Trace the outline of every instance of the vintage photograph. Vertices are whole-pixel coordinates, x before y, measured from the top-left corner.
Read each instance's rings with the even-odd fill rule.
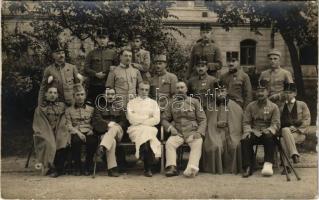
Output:
[[[316,131],[318,96],[318,1],[158,1],[154,0],[106,1],[1,1],[1,198],[6,199],[293,199],[318,199],[318,164]]]

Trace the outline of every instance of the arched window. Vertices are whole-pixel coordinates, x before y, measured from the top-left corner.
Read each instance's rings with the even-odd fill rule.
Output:
[[[251,39],[247,39],[240,42],[240,61],[241,65],[255,65],[256,59],[256,41],[255,41]]]

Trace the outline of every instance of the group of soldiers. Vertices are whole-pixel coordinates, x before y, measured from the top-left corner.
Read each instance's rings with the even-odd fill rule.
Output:
[[[144,162],[144,175],[151,178],[154,164],[162,157],[166,162],[165,176],[177,176],[176,153],[177,148],[186,143],[190,148],[189,160],[183,174],[188,177],[195,177],[200,170],[211,173],[243,173],[243,177],[249,177],[254,171],[254,159],[253,144],[263,144],[265,151],[264,163],[262,174],[269,177],[273,174],[272,165],[274,161],[275,141],[279,137],[284,150],[295,163],[299,162],[299,155],[295,143],[300,143],[305,140],[305,129],[310,123],[310,113],[306,104],[295,99],[297,92],[290,72],[279,67],[281,54],[277,49],[271,49],[268,54],[270,67],[260,75],[256,92],[256,100],[253,100],[252,88],[249,76],[241,69],[237,59],[232,59],[228,64],[228,71],[223,74],[219,73],[222,65],[219,49],[209,37],[211,27],[207,24],[201,24],[201,38],[193,47],[187,73],[188,81],[179,81],[176,75],[167,71],[167,55],[155,55],[151,66],[150,53],[142,47],[142,35],[133,36],[129,47],[120,48],[119,53],[110,43],[107,29],[98,29],[96,41],[100,46],[87,54],[84,71],[90,82],[83,88],[83,75],[79,74],[76,66],[66,63],[64,49],[59,45],[51,46],[54,63],[45,69],[39,93],[38,106],[35,111],[33,124],[35,148],[38,161],[44,174],[57,177],[63,174],[68,150],[72,155],[73,175],[89,175],[93,173],[93,155],[106,157],[108,175],[114,177],[120,176],[119,168],[124,169],[126,164],[125,151],[116,147],[119,142],[130,141],[135,144],[135,157]],[[165,133],[165,155],[162,155],[159,133],[162,125]],[[84,144],[86,148],[85,167],[81,164],[81,148]]]

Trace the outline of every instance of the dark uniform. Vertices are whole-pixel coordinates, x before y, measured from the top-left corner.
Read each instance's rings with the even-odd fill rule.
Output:
[[[252,88],[249,76],[243,71],[242,70],[238,70],[238,71],[234,73],[230,73],[228,72],[222,75],[221,76],[220,78],[226,86],[227,88],[228,93],[228,97],[233,100],[237,103],[243,108],[245,108],[252,100]]]
[[[105,83],[107,79],[108,75],[110,71],[110,66],[115,66],[118,64],[117,57],[117,53],[115,48],[107,47],[103,48],[98,48],[92,51],[87,55],[85,63],[85,67],[84,70],[89,78],[88,96],[88,100],[90,100],[92,104],[93,103],[95,102],[96,97],[100,94],[104,94],[105,90]],[[106,76],[102,79],[96,78],[95,74],[100,72],[104,72]]]
[[[93,134],[87,136],[86,134],[92,131],[93,127],[92,128],[91,121],[93,116],[94,108],[88,105],[84,105],[80,107],[76,105],[68,108],[65,113],[67,122],[68,129],[72,136],[71,141],[72,156],[75,163],[75,170],[81,170],[81,145],[84,143],[75,132],[79,131],[85,135],[86,135],[86,143],[85,141],[86,149],[86,171],[92,171],[93,163],[93,157],[96,150],[98,144],[98,140],[97,136]]]

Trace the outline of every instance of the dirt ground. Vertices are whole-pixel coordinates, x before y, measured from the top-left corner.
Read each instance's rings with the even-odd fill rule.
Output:
[[[295,167],[301,178],[298,182],[295,177],[291,174],[291,181],[287,182],[285,176],[280,175],[278,169],[275,169],[275,176],[268,178],[262,177],[259,171],[255,172],[253,176],[247,179],[241,178],[241,176],[228,174],[224,175],[216,175],[201,173],[196,178],[192,179],[186,178],[181,175],[177,177],[168,178],[161,174],[157,174],[150,178],[142,176],[142,170],[134,169],[118,178],[113,178],[106,176],[106,172],[99,172],[96,178],[82,176],[78,177],[67,175],[57,178],[43,177],[31,167],[27,169],[24,168],[25,159],[14,157],[2,159],[1,196],[6,199],[13,198],[34,198],[38,199],[47,198],[59,198],[64,199],[73,198],[145,198],[149,199],[158,198],[267,198],[298,198],[296,199],[316,198],[318,189],[317,179],[317,154],[314,153],[302,155],[302,164]]]

